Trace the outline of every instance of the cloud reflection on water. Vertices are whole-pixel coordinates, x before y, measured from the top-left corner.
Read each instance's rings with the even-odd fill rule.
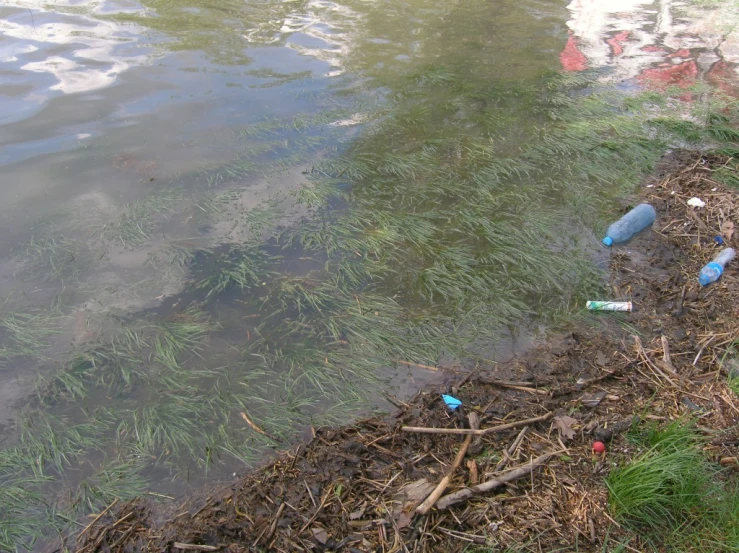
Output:
[[[53,80],[36,81],[31,97],[37,99],[46,98],[51,95],[46,91],[57,91],[68,94],[93,91],[113,84],[121,73],[131,66],[145,64],[150,56],[140,53],[138,42],[141,35],[141,28],[135,25],[120,25],[114,22],[96,19],[90,14],[101,7],[99,2],[75,3],[73,9],[63,2],[41,7],[36,3],[32,6],[25,2],[14,2],[0,9],[0,32],[6,44],[0,52],[0,61],[11,66],[7,68],[21,78],[29,79],[22,72],[30,72],[51,75]]]

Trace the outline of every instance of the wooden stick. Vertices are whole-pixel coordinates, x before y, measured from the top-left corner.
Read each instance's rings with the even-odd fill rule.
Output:
[[[271,539],[275,532],[277,527],[277,525],[286,505],[287,504],[283,501],[280,505],[275,515],[272,523],[267,534],[264,539],[266,543]]]
[[[246,413],[242,411],[240,415],[245,422],[255,431],[260,434],[263,435],[276,442],[280,441],[265,431],[253,422]]]
[[[473,435],[468,435],[465,439],[448,471],[435,488],[429,495],[416,509],[416,514],[425,515],[433,507],[436,502],[442,495],[450,483],[455,472],[464,458],[473,438]],[[468,416],[471,429],[475,430],[479,430],[479,416],[473,411]]]
[[[669,343],[666,337],[662,334],[661,338],[661,342],[663,350],[663,360],[656,359],[655,361],[663,370],[684,382],[691,382],[687,378],[680,374],[672,363],[670,354]]]
[[[395,362],[427,370],[434,371],[440,371],[439,367],[432,366],[414,362],[397,359],[396,358]]]
[[[79,541],[99,519],[103,517],[108,511],[118,503],[119,499],[120,498],[116,498],[113,502],[106,507],[102,512],[95,517],[93,521],[88,524],[80,533],[77,537],[77,541]]]
[[[498,462],[493,472],[498,472],[504,469],[510,460],[512,455],[514,455],[519,446],[523,439],[525,434],[529,427],[525,426],[520,432],[512,444],[506,452],[504,449],[504,454],[502,459]]]
[[[526,382],[514,382],[490,380],[482,380],[483,383],[500,387],[510,389],[541,395],[550,395],[548,390],[534,388],[530,387],[532,383]]]
[[[652,371],[656,375],[663,378],[665,380],[672,386],[677,388],[678,386],[649,358],[642,344],[641,339],[637,336],[633,334],[633,337],[637,346],[638,355],[644,362]]]
[[[485,378],[481,378],[480,381],[485,384],[493,385],[502,387],[511,386],[519,386],[530,387],[535,385],[535,383],[528,381],[504,381],[492,379]]]
[[[397,523],[394,517],[390,516],[389,518],[395,532],[395,545],[400,544],[402,548],[405,553],[410,553],[404,541]],[[384,501],[382,505],[385,512],[390,512],[390,511]],[[397,551],[394,546],[393,550]]]
[[[173,546],[178,549],[194,551],[217,551],[223,547],[210,546],[208,545],[191,544],[176,542],[174,542]]]
[[[266,432],[252,421],[245,412],[241,411],[240,415],[245,422],[255,431],[260,434],[266,436],[268,436]]]
[[[134,515],[134,511],[131,511],[124,516],[120,518],[111,526],[110,525],[110,529],[114,529],[129,518]]]
[[[694,359],[692,365],[696,366],[704,350],[713,340],[716,336],[715,335],[710,337],[708,341],[701,347],[698,353]]]
[[[464,501],[475,495],[487,492],[492,491],[531,473],[537,467],[547,462],[553,456],[563,452],[557,451],[542,455],[532,460],[528,463],[510,471],[496,478],[489,480],[471,488],[465,488],[441,498],[436,505],[438,509],[443,510],[453,505]]]
[[[502,386],[506,388],[529,393],[543,395],[548,395],[551,393],[547,390],[543,389],[538,389],[527,387],[512,385],[508,385],[506,386]]]
[[[596,383],[600,382],[616,375],[620,375],[621,369],[617,369],[605,373],[597,377],[585,381],[579,382],[577,384],[565,386],[553,392],[553,397],[559,397],[583,390]]]
[[[470,472],[470,483],[475,486],[479,480],[479,475],[477,465],[475,459],[469,459],[466,464],[468,469]]]
[[[324,495],[318,507],[311,518],[303,525],[296,535],[298,537],[313,523],[320,513],[326,504],[329,498],[331,490],[327,490]]]
[[[126,542],[134,532],[137,527],[137,523],[133,523],[121,536],[118,540],[117,540],[111,545],[109,550],[113,550],[120,545]]]
[[[663,350],[663,360],[668,366],[672,366],[671,355],[670,356],[669,344],[667,339],[663,334],[661,337],[661,342]],[[676,373],[677,371],[672,370]]]
[[[401,427],[401,431],[406,432],[426,433],[435,434],[470,435],[485,435],[513,428],[527,425],[548,420],[554,415],[551,412],[541,416],[505,424],[484,429],[469,429],[449,428],[451,429],[428,427],[415,427],[405,426]]]

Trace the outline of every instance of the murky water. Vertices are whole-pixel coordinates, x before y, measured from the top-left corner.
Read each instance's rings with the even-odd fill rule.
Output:
[[[702,81],[733,95],[739,59],[736,8],[730,3],[555,1],[452,2],[270,1],[77,1],[40,3],[12,0],[0,6],[0,295],[3,299],[0,342],[0,549],[19,547],[114,499],[144,493],[173,495],[255,465],[314,424],[338,423],[383,404],[383,393],[410,394],[418,385],[441,378],[432,366],[460,367],[493,362],[532,342],[534,329],[573,309],[584,292],[598,286],[589,241],[618,194],[628,193],[664,146],[643,147],[647,134],[628,147],[592,150],[633,124],[582,91],[684,88]]]

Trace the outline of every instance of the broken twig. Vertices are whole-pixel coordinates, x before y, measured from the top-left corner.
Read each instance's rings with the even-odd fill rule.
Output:
[[[177,549],[187,550],[194,551],[216,551],[223,548],[220,547],[206,545],[192,544],[182,543],[178,542],[174,542],[173,546]]]
[[[468,435],[465,439],[448,471],[433,491],[429,495],[416,509],[416,513],[423,515],[427,514],[444,492],[450,483],[454,473],[461,463],[473,439],[473,435]],[[468,417],[471,429],[475,430],[479,429],[479,417],[476,412],[471,412]]]
[[[440,434],[475,435],[485,435],[517,427],[524,426],[538,422],[546,421],[552,417],[553,413],[551,412],[541,416],[505,424],[484,429],[469,429],[449,428],[451,429],[428,427],[417,427],[405,426],[401,427],[401,431],[408,432]]]
[[[498,462],[493,472],[498,472],[504,469],[519,447],[529,427],[525,426],[520,432],[508,450],[504,450],[503,458]]]
[[[85,535],[96,522],[101,518],[113,507],[118,503],[119,499],[120,498],[116,498],[112,503],[108,505],[105,509],[96,516],[93,521],[88,524],[80,533],[77,537],[77,541],[79,542],[81,538]]]
[[[531,473],[534,469],[548,461],[553,456],[563,452],[563,450],[551,452],[533,459],[528,463],[497,477],[470,488],[465,488],[441,498],[436,505],[438,509],[443,510],[454,504],[464,501],[475,495],[487,492],[492,491],[520,478]]]
[[[255,431],[260,434],[265,436],[274,441],[277,442],[279,441],[261,428],[252,421],[246,413],[242,411],[240,415],[245,422]]]
[[[639,337],[635,335],[633,335],[637,348],[638,355],[647,367],[657,376],[668,382],[672,386],[678,388],[677,384],[651,360],[647,354]]]
[[[526,382],[513,382],[484,379],[481,381],[486,384],[497,386],[503,388],[511,389],[539,395],[549,395],[549,391],[544,389],[532,388],[532,383]]]

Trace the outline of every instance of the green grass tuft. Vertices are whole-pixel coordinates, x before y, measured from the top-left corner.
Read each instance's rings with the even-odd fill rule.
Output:
[[[610,492],[612,510],[620,519],[631,520],[650,527],[668,526],[674,528],[680,527],[689,517],[694,508],[704,502],[704,496],[711,482],[711,474],[707,471],[702,455],[697,445],[695,433],[688,427],[674,423],[666,429],[647,436],[646,441],[652,446],[647,452],[624,467],[614,471],[606,482]]]
[[[739,520],[737,514],[736,483],[721,480],[719,469],[708,461],[701,448],[701,439],[690,422],[679,420],[661,429],[653,428],[640,436],[641,442],[649,448],[645,452],[613,471],[606,480],[610,494],[609,505],[614,517],[628,528],[639,533],[643,541],[655,547],[659,544],[667,544],[672,550],[689,551],[739,551]]]

